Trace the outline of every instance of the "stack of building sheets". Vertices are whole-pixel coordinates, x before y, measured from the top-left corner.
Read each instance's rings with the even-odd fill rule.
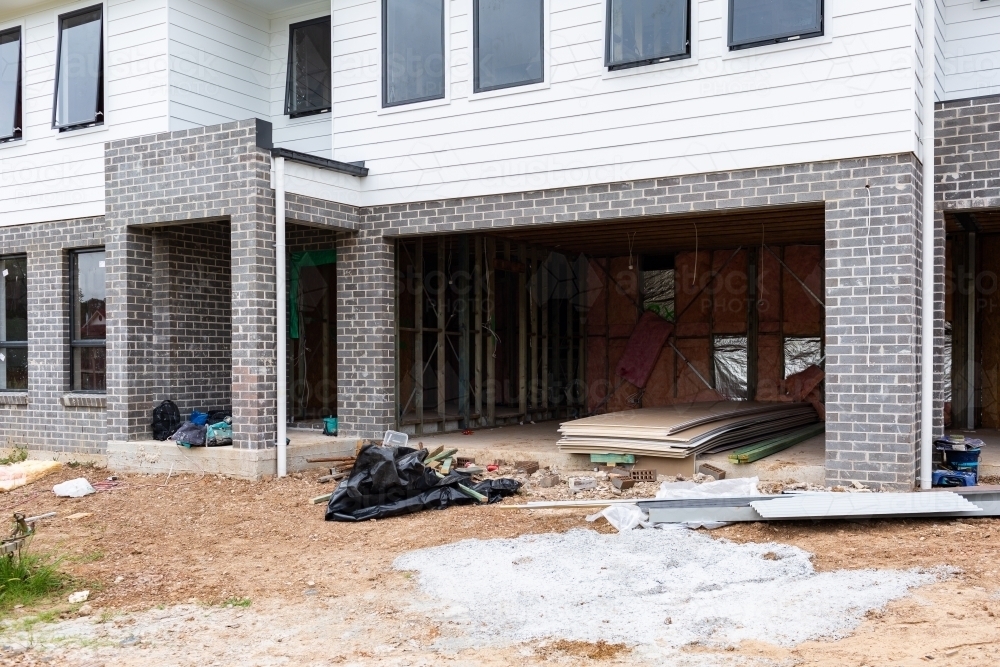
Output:
[[[715,402],[678,405],[660,408],[649,408],[604,414],[563,423],[559,429],[562,436],[558,443],[560,451],[571,453],[615,453],[676,458],[682,458],[711,450],[716,452],[746,446],[767,438],[819,421],[818,415],[808,403],[793,403]]]

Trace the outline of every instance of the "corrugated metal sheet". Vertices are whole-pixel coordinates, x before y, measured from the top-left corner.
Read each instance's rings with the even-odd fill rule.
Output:
[[[954,512],[981,512],[981,509],[961,496],[951,492],[929,493],[832,493],[800,495],[770,500],[755,501],[749,504],[765,519],[796,519],[920,515],[930,515]]]

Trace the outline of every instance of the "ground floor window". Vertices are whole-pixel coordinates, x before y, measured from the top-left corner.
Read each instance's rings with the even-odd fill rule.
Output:
[[[26,281],[27,265],[26,256],[16,256],[0,257],[0,391],[22,391],[27,389],[28,366],[27,359],[28,346],[27,329],[27,285]]]
[[[72,389],[78,391],[106,391],[106,283],[105,252],[103,248],[74,251],[71,256],[71,339]]]

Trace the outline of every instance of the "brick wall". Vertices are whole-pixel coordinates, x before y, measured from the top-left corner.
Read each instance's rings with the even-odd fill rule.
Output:
[[[105,245],[105,227],[103,218],[98,217],[0,228],[0,246],[4,254],[27,254],[28,288],[28,353],[29,375],[26,405],[0,405],[0,445],[27,445],[30,449],[66,453],[76,452],[94,454],[102,453],[106,446],[106,415],[103,407],[68,407],[63,403],[64,396],[70,393],[69,344],[70,327],[69,322],[69,250]]]
[[[160,338],[164,378],[161,397],[173,400],[184,415],[191,410],[232,409],[232,334],[230,232],[228,222],[207,222],[165,227],[154,231],[153,262],[153,299],[155,336]]]
[[[896,489],[911,489],[916,480],[919,433],[919,326],[921,305],[919,235],[919,163],[908,154],[560,189],[385,206],[364,210],[359,235],[342,241],[339,266],[341,327],[339,340],[342,423],[369,438],[393,422],[394,341],[393,322],[393,251],[387,237],[479,230],[500,230],[513,226],[628,219],[683,213],[824,201],[826,209],[827,474],[830,484],[857,480]]]
[[[945,210],[1000,207],[1000,96],[991,96],[940,103],[936,109],[936,173],[935,198]]]

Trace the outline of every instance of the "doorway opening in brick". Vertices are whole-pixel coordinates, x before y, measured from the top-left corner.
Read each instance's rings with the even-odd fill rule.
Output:
[[[337,417],[336,231],[289,223],[286,230],[288,303],[287,344],[287,412],[289,427],[323,429],[323,417]]]

